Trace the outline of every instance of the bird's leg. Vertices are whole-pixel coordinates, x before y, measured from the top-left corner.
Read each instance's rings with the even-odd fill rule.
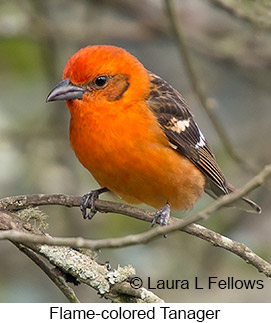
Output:
[[[160,217],[159,224],[163,226],[166,225],[167,225],[169,217],[170,217],[170,204],[167,202],[161,209],[156,212],[151,224],[153,227]]]
[[[92,219],[93,217],[97,212],[96,208],[95,207],[95,202],[99,197],[99,195],[105,192],[107,192],[110,190],[105,187],[99,189],[91,191],[83,196],[80,205],[80,209],[82,213],[84,219]],[[87,212],[87,209],[89,205],[90,202],[90,210],[91,211]]]

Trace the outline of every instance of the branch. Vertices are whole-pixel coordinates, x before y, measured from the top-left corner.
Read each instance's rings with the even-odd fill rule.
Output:
[[[255,267],[261,272],[270,277],[271,275],[271,265],[262,259],[246,246],[221,235],[200,225],[194,224],[194,222],[204,219],[209,215],[222,207],[230,204],[255,188],[263,184],[271,174],[271,164],[269,164],[256,176],[241,188],[232,193],[217,200],[201,211],[195,214],[189,216],[182,220],[171,217],[169,225],[164,227],[159,226],[146,232],[134,235],[130,235],[120,238],[114,238],[98,240],[88,240],[81,238],[54,238],[47,236],[34,236],[28,233],[17,232],[13,229],[4,231],[0,234],[0,239],[10,239],[11,241],[25,243],[37,243],[51,245],[71,246],[77,248],[88,248],[92,249],[113,248],[129,246],[141,243],[146,243],[156,237],[178,230],[180,230],[198,237],[214,245],[225,249],[237,255]],[[38,194],[36,195],[7,198],[0,200],[0,207],[5,207],[6,209],[31,206],[44,205],[47,201],[49,205],[52,203],[69,206],[80,204],[80,199],[76,197],[60,195],[46,195]],[[149,212],[125,205],[98,200],[94,204],[100,212],[114,212],[128,215],[141,220],[151,222],[154,214]]]
[[[271,5],[269,1],[261,0],[254,1],[246,0],[236,2],[235,0],[211,0],[215,5],[225,10],[232,15],[245,21],[255,26],[255,27],[270,30],[271,26],[270,15]]]
[[[170,24],[171,24],[172,32],[177,44],[178,50],[181,57],[193,90],[207,115],[212,123],[221,141],[229,155],[234,160],[245,168],[252,173],[257,173],[257,168],[249,163],[246,158],[243,158],[236,149],[233,144],[225,128],[223,123],[219,117],[215,112],[215,108],[214,101],[206,96],[202,89],[200,85],[200,81],[197,74],[195,69],[188,49],[185,43],[181,26],[178,22],[179,17],[176,16],[174,7],[171,0],[165,0],[165,6]]]
[[[81,202],[82,197],[62,194],[34,194],[32,195],[25,195],[13,196],[0,199],[0,210],[4,210],[12,212],[21,210],[27,208],[31,208],[46,205],[59,205],[67,207],[79,207]],[[254,189],[264,184],[271,175],[271,163],[264,167],[262,171],[260,172],[242,187],[227,195],[223,196],[212,203],[205,209],[199,212],[201,214],[201,218],[205,218],[209,214],[213,213],[221,207],[229,205],[241,197],[247,194]],[[102,213],[116,213],[132,217],[142,221],[152,222],[154,213],[124,204],[100,200],[95,200],[95,208]]]
[[[91,240],[80,238],[62,238],[43,236],[38,236],[31,234],[11,230],[9,231],[0,232],[0,240],[5,239],[13,241],[20,241],[20,243],[39,243],[58,246],[68,246],[76,248],[89,248],[94,249],[113,248],[117,248],[146,243],[158,236],[170,233],[177,230],[181,230],[186,232],[211,243],[213,245],[227,250],[235,254],[251,265],[258,269],[258,271],[264,273],[267,277],[271,277],[271,264],[260,257],[245,245],[206,228],[200,225],[192,224],[187,225],[186,223],[191,221],[171,219],[171,224],[165,227],[159,227],[143,233],[135,235],[129,235],[122,238],[112,238],[100,240]]]

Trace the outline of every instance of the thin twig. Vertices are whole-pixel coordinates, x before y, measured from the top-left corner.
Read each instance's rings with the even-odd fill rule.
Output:
[[[159,227],[143,233],[135,235],[129,235],[122,238],[112,238],[100,240],[89,240],[81,238],[61,238],[41,236],[11,230],[9,231],[0,232],[0,239],[7,239],[13,241],[19,241],[22,243],[36,243],[60,246],[80,247],[93,249],[104,248],[115,248],[129,246],[147,242],[155,237],[178,230],[182,230],[183,225],[187,226],[184,231],[211,243],[212,245],[220,247],[233,253],[252,265],[268,277],[271,277],[271,265],[252,251],[252,250],[245,245],[199,225],[195,224],[186,225],[186,221],[171,219],[172,223],[166,227]]]
[[[216,6],[223,9],[230,14],[239,19],[241,19],[249,23],[253,26],[258,30],[265,29],[270,31],[271,27],[270,14],[270,1],[242,1],[237,4],[235,1],[221,0],[210,0]]]
[[[234,146],[225,128],[223,123],[217,114],[216,114],[214,105],[212,100],[206,96],[201,87],[199,79],[194,67],[189,51],[185,43],[181,26],[178,22],[179,18],[177,18],[173,4],[171,0],[165,0],[165,6],[174,37],[175,38],[179,53],[184,63],[185,68],[193,90],[195,93],[204,110],[207,114],[220,138],[220,139],[229,155],[234,160],[241,165],[246,169],[252,173],[257,173],[258,169],[239,154],[239,153]]]
[[[98,240],[86,240],[82,238],[55,238],[44,236],[34,236],[31,234],[17,232],[13,230],[0,232],[0,239],[9,239],[13,241],[25,243],[30,242],[48,244],[48,245],[69,246],[77,248],[89,248],[95,250],[105,248],[116,248],[133,245],[141,243],[146,243],[158,236],[179,230],[186,231],[186,227],[202,219],[206,219],[210,215],[222,207],[227,206],[257,187],[263,184],[268,177],[271,176],[271,164],[269,164],[258,174],[254,177],[242,187],[233,192],[218,199],[202,210],[194,214],[188,216],[184,219],[178,219],[171,217],[168,225],[163,227],[159,226],[146,232],[134,235],[129,235],[122,238],[114,238]],[[104,202],[112,204],[111,213],[113,208],[115,212],[120,213],[118,207],[122,214],[123,214],[138,218],[138,214],[132,212],[137,211],[138,213],[139,209],[125,205],[98,200],[95,201],[95,205],[100,212],[108,212],[108,204],[105,209],[103,206]],[[30,196],[26,196],[28,201],[33,205],[33,200],[31,201],[30,197],[35,197],[39,196],[43,205],[47,199],[51,203],[52,201],[57,202],[57,197],[55,194],[53,197],[41,195]],[[143,210],[139,211],[140,219],[148,222],[152,221],[154,214]],[[68,206],[72,205],[73,196],[68,196],[65,199],[61,196],[60,202],[67,201]],[[14,196],[11,202],[22,201],[22,196],[17,199]],[[39,205],[39,201],[36,199],[35,206]],[[0,208],[1,206],[1,202],[5,202],[3,198],[0,202]],[[5,207],[9,209],[6,203],[4,203]],[[130,212],[122,212],[127,209]]]
[[[59,205],[69,207],[76,207],[80,206],[82,197],[62,194],[35,194],[31,195],[27,195],[13,196],[0,199],[0,210],[15,211],[31,207],[46,205]],[[224,196],[210,204],[211,205],[200,213],[211,213],[224,206],[231,203],[240,197],[245,195],[257,187],[265,183],[271,173],[271,164],[267,164],[261,171],[242,187],[230,194]],[[149,222],[153,220],[154,213],[141,209],[140,209],[124,204],[100,200],[96,200],[95,203],[95,208],[102,213],[116,213],[126,215],[141,220]]]

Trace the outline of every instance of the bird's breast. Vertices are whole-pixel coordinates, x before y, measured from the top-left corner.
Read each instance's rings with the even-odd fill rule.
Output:
[[[168,141],[152,112],[145,107],[143,103],[139,103],[131,107],[111,106],[113,105],[103,106],[97,106],[93,104],[93,107],[74,109],[71,111],[70,134],[70,138],[71,144],[77,156],[83,165],[93,173],[98,168],[110,168],[113,166],[126,167],[131,162],[131,158],[137,159],[142,158],[147,159],[146,150],[153,150],[155,146],[168,146]]]

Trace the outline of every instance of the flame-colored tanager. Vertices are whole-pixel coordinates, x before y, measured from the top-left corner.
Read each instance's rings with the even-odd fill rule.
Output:
[[[204,190],[214,198],[230,193],[235,189],[228,183],[216,162],[214,154],[196,123],[188,106],[182,95],[160,77],[150,72],[133,56],[123,49],[112,46],[98,45],[100,46],[89,46],[80,50],[69,59],[64,70],[63,79],[48,95],[47,101],[65,100],[71,115],[70,128],[70,141],[78,159],[91,173],[102,188],[85,195],[82,200],[81,209],[85,217],[92,217],[95,213],[94,202],[102,192],[109,190],[117,194],[129,203],[145,203],[158,209],[154,222],[160,217],[160,224],[166,224],[171,209],[191,209]],[[249,211],[260,212],[260,207],[244,196],[242,201]],[[86,209],[90,199],[91,211],[87,216]]]

